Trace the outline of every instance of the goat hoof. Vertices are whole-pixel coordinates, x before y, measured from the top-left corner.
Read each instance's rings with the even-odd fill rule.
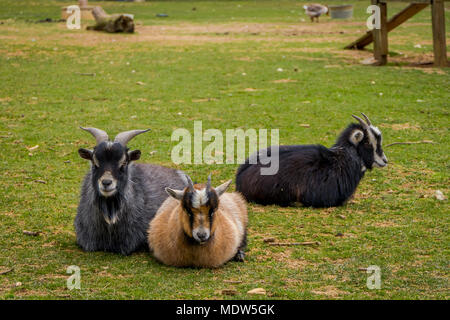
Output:
[[[235,257],[235,261],[242,262],[244,262],[245,258],[245,252],[241,250],[238,250],[238,251]]]

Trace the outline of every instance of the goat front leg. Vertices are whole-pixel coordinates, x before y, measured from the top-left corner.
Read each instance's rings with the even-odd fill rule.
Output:
[[[245,258],[245,251],[244,251],[247,245],[247,234],[245,231],[245,233],[242,240],[240,245],[235,256],[234,257],[234,261],[240,262],[244,262]]]

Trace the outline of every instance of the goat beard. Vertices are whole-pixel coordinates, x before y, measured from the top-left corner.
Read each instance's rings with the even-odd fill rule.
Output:
[[[102,214],[104,219],[107,223],[109,225],[115,224],[118,220],[119,219],[118,214],[120,212],[121,204],[121,196],[119,192],[116,192],[116,194],[110,197],[104,197],[100,196],[98,199],[99,203],[98,203],[100,211]]]

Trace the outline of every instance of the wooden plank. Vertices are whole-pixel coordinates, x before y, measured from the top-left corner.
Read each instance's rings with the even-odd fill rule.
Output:
[[[447,67],[448,65],[446,47],[446,38],[445,21],[444,4],[443,0],[434,0],[432,4],[432,22],[433,38],[434,60],[434,65],[437,67]]]
[[[378,2],[377,0],[372,0],[372,3],[377,4],[380,8],[380,29],[374,29],[372,30],[374,41],[374,57],[377,61],[377,65],[386,65],[387,61],[388,47],[388,42],[387,33],[388,35],[387,26],[387,4],[382,2]]]
[[[426,3],[412,3],[404,9],[392,17],[387,23],[387,32],[389,32],[397,27],[422,10],[429,5]],[[372,31],[368,31],[367,33],[355,41],[345,47],[345,49],[362,49],[366,46],[373,42],[373,35]]]
[[[428,4],[426,3],[413,3],[409,5],[404,9],[390,19],[388,23],[388,32],[392,30],[406,21],[410,18],[418,13],[428,6]]]

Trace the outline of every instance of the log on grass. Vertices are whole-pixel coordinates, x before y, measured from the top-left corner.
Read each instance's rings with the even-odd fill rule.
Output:
[[[114,14],[108,15],[101,7],[97,6],[91,11],[96,21],[96,25],[87,27],[88,30],[92,30],[103,31],[111,33],[125,32],[126,33],[134,33],[134,22],[133,18],[129,15],[125,14]]]

